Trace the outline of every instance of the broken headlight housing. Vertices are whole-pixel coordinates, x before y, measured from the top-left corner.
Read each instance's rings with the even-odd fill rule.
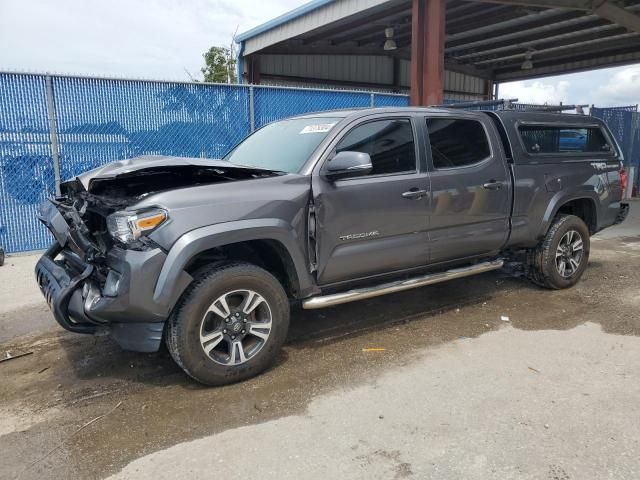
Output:
[[[165,222],[168,217],[166,211],[159,209],[140,212],[117,212],[112,214],[107,217],[107,228],[111,236],[116,240],[125,244],[130,244],[136,241],[142,236],[147,234],[154,230]]]

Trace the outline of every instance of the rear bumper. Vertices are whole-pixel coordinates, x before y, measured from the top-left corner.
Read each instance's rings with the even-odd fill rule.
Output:
[[[626,203],[621,203],[617,214],[614,221],[614,225],[624,222],[628,215],[630,210],[630,204]]]

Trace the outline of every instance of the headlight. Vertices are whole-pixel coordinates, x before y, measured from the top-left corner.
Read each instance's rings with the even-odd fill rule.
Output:
[[[166,221],[167,217],[167,213],[163,210],[158,209],[139,213],[127,212],[117,212],[107,217],[107,227],[110,234],[113,238],[123,243],[128,244],[133,242],[156,228]]]

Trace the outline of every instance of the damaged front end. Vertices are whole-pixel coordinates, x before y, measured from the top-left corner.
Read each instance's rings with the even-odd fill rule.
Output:
[[[159,206],[136,209],[136,203],[154,193],[194,186],[270,176],[278,173],[232,166],[223,162],[152,157],[118,162],[80,176],[61,185],[62,195],[42,203],[38,218],[50,230],[56,241],[36,264],[36,275],[39,286],[59,324],[67,330],[78,333],[110,333],[123,348],[136,351],[151,352],[159,348],[164,324],[173,306],[154,299],[154,289],[168,254],[147,235],[170,221],[171,213]],[[192,278],[184,271],[175,288],[185,289]]]

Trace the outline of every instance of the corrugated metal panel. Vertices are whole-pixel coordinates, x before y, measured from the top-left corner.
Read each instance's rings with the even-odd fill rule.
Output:
[[[445,90],[462,94],[467,93],[474,93],[472,94],[482,93],[482,90],[478,90],[478,83],[476,78],[461,73],[449,71],[445,71]]]
[[[445,99],[448,100],[458,102],[465,102],[469,101],[472,102],[477,101],[486,100],[482,95],[472,94],[447,93],[445,94]]]
[[[260,66],[261,74],[284,77],[297,77],[308,80],[303,81],[263,78],[262,83],[272,84],[338,88],[335,84],[329,85],[323,84],[321,80],[327,80],[369,84],[381,84],[380,89],[390,91],[393,87],[393,61],[390,57],[378,56],[334,55],[286,55],[269,54],[260,56]],[[445,88],[448,97],[458,100],[484,100],[485,86],[484,79],[457,72],[445,71]],[[400,88],[406,91],[410,86],[410,62],[406,60],[400,60],[399,80]],[[388,88],[383,87],[388,84]]]
[[[320,27],[358,13],[368,9],[388,2],[388,0],[339,0],[308,13],[246,40],[245,41],[244,55],[250,54],[290,38],[292,38]]]
[[[399,82],[401,86],[409,88],[410,84],[410,61],[406,60],[400,60],[399,69]]]
[[[513,81],[553,75],[581,72],[601,68],[631,64],[640,62],[640,52],[632,52],[630,53],[622,53],[600,58],[593,58],[585,60],[571,61],[564,63],[551,66],[536,67],[534,61],[534,68],[530,70],[517,71],[506,73],[497,73],[496,77],[496,81],[503,82]]]
[[[342,56],[320,55],[260,55],[260,70],[262,75],[288,76],[351,82],[374,83],[393,85],[393,59],[386,57],[346,55]]]
[[[361,87],[350,85],[345,85],[333,84],[329,85],[325,82],[321,80],[296,80],[273,78],[262,78],[260,86],[281,87],[292,87],[300,89],[321,89],[326,90],[349,91],[378,92],[376,93],[407,95],[410,93],[406,90],[397,93],[390,87],[381,87],[377,88],[367,87]]]

